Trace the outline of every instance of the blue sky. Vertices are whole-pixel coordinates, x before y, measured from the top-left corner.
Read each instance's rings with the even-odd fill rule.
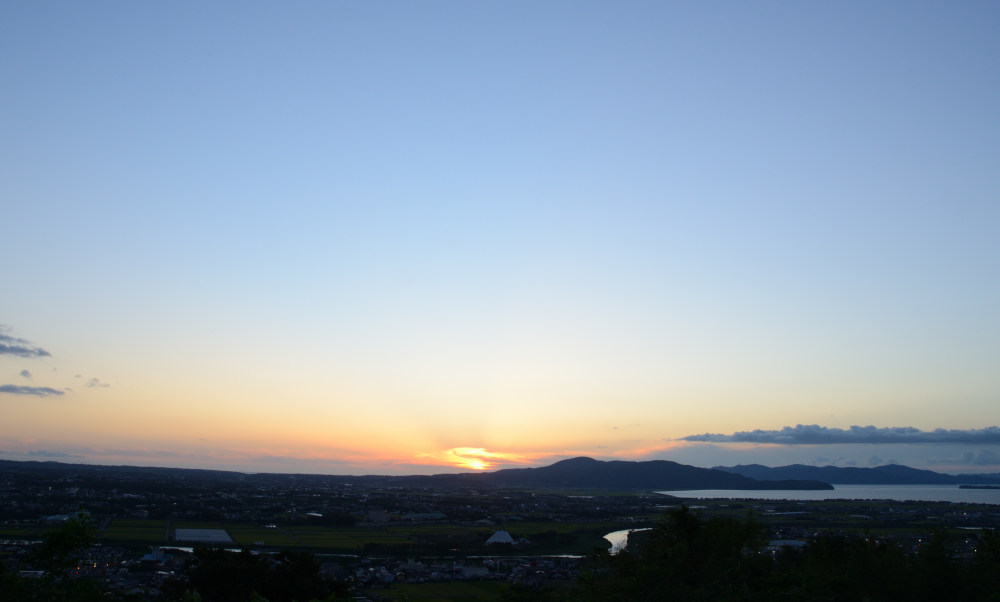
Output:
[[[538,463],[570,455],[724,463],[754,460],[866,462],[873,457],[923,464],[996,471],[993,443],[907,445],[898,448],[746,447],[746,442],[694,442],[684,437],[806,426],[977,430],[1000,424],[1000,319],[1000,211],[997,160],[1000,155],[1000,10],[995,3],[474,3],[98,3],[34,2],[0,6],[0,205],[6,226],[0,242],[0,318],[5,334],[50,355],[0,354],[1,452],[11,458],[39,452],[103,461],[323,471],[422,472],[452,465],[453,449],[482,450],[499,463]]]

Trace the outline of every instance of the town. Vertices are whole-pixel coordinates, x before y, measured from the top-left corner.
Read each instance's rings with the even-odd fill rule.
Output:
[[[808,502],[752,500],[686,500],[646,491],[559,490],[551,489],[440,488],[406,485],[406,478],[268,474],[156,468],[114,467],[27,462],[1,462],[0,467],[0,567],[24,581],[41,578],[45,569],[36,552],[49,535],[77,522],[92,526],[92,536],[68,570],[72,579],[83,580],[122,599],[180,599],[197,584],[190,567],[248,553],[252,563],[308,562],[315,564],[316,591],[373,600],[420,599],[420,587],[446,587],[471,599],[497,599],[504,587],[557,588],[576,581],[592,556],[609,553],[608,532],[653,528],[669,510],[683,506],[705,518],[718,517],[740,520],[751,515],[766,530],[767,554],[798,547],[819,535],[864,535],[917,552],[933,533],[950,532],[955,558],[973,559],[984,535],[1000,526],[1000,507],[982,504],[843,500]]]

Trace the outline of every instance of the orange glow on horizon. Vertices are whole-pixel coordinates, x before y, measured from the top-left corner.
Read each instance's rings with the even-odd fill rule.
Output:
[[[529,463],[533,460],[520,454],[496,452],[492,452],[482,448],[460,447],[437,452],[416,454],[419,460],[431,460],[427,463],[480,471],[490,469],[502,464],[520,464]]]
[[[666,441],[660,441],[645,445],[616,450],[610,454],[612,457],[636,461],[648,459],[652,456],[673,450],[690,447],[696,444],[684,441],[679,441],[670,440]]]

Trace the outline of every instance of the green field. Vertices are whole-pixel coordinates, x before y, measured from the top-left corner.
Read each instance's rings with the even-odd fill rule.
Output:
[[[413,543],[413,539],[387,531],[369,528],[327,528],[305,527],[289,527],[284,530],[303,546],[315,548],[325,548],[345,550],[361,550],[366,543],[397,545],[404,545]]]
[[[171,524],[172,529],[227,529],[228,525],[222,522],[208,521],[183,521],[173,520]]]
[[[256,542],[262,542],[262,545],[273,547],[286,548],[292,548],[301,545],[293,537],[278,529],[270,529],[245,525],[226,525],[226,529],[237,545],[249,547],[255,545]]]
[[[167,521],[163,520],[128,519],[114,519],[106,529],[97,532],[99,540],[109,540],[117,542],[125,541],[151,543],[163,543],[165,539]]]
[[[0,527],[0,539],[37,539],[44,531],[51,527],[35,526],[18,526],[14,527]]]
[[[386,600],[392,600],[448,602],[469,602],[485,600],[498,600],[504,584],[496,581],[471,581],[469,582],[457,582],[414,584],[395,584],[392,588],[371,590],[375,594]]]
[[[267,528],[247,523],[228,523],[220,521],[174,521],[147,519],[115,519],[97,533],[98,540],[110,544],[127,544],[162,545],[173,540],[167,537],[168,526],[172,534],[175,529],[222,529],[227,531],[236,545],[242,547],[265,546],[271,548],[305,548],[315,552],[372,553],[402,554],[407,553],[482,553],[486,539],[498,528],[486,528],[476,525],[440,524],[416,525],[391,523],[382,527],[332,527],[296,525],[279,528]],[[525,521],[513,523],[507,528],[515,539],[525,537],[531,542],[528,546],[494,550],[490,553],[589,553],[596,547],[604,547],[608,543],[601,537],[605,533],[629,526],[615,523]],[[0,529],[0,539],[35,539],[52,527],[46,525],[30,526],[20,525]]]
[[[392,531],[401,535],[416,536],[426,536],[431,535],[435,536],[446,535],[468,536],[473,535],[481,536],[484,541],[497,529],[477,526],[471,526],[447,524],[411,525],[403,524],[387,527]]]

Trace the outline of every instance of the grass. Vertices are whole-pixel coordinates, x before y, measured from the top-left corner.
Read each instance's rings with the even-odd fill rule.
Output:
[[[171,529],[225,529],[238,547],[265,546],[271,548],[305,548],[315,552],[354,553],[375,551],[392,554],[415,553],[432,553],[446,549],[452,552],[483,553],[485,541],[495,529],[469,525],[445,524],[414,525],[395,524],[384,527],[345,527],[293,526],[271,529],[247,523],[228,523],[217,521],[173,521],[150,519],[115,519],[104,529],[97,532],[98,539],[106,543],[164,545],[168,523]],[[514,538],[527,537],[533,545],[518,548],[489,550],[493,553],[585,554],[608,545],[602,534],[632,525],[607,522],[558,522],[524,521],[511,524],[508,528]],[[47,527],[18,525],[0,529],[0,539],[36,539]]]
[[[495,529],[485,528],[477,526],[473,527],[461,525],[448,524],[409,525],[401,524],[399,526],[393,525],[389,527],[393,532],[405,535],[415,536],[438,535],[458,535],[462,536],[473,535],[482,535],[483,539],[487,538],[492,534]]]
[[[164,542],[166,530],[167,520],[121,519],[115,519],[106,529],[97,532],[98,538],[102,540],[131,541],[159,543]]]
[[[470,581],[464,582],[429,583],[421,584],[396,584],[390,589],[371,590],[385,600],[451,602],[466,602],[498,600],[504,584],[496,581]]]
[[[386,531],[376,529],[352,527],[346,528],[289,527],[284,530],[303,546],[318,548],[325,548],[355,551],[362,549],[366,543],[387,544],[409,544],[413,542],[410,538]]]
[[[7,527],[0,527],[0,539],[34,539],[40,536],[45,530],[51,527],[41,526],[18,526],[16,527],[11,526]]]
[[[292,536],[278,529],[270,529],[245,525],[230,525],[225,528],[237,545],[249,547],[257,544],[272,547],[289,548],[296,547],[300,545]]]
[[[220,522],[210,521],[172,521],[171,526],[174,529],[225,529],[229,527],[225,524]]]

